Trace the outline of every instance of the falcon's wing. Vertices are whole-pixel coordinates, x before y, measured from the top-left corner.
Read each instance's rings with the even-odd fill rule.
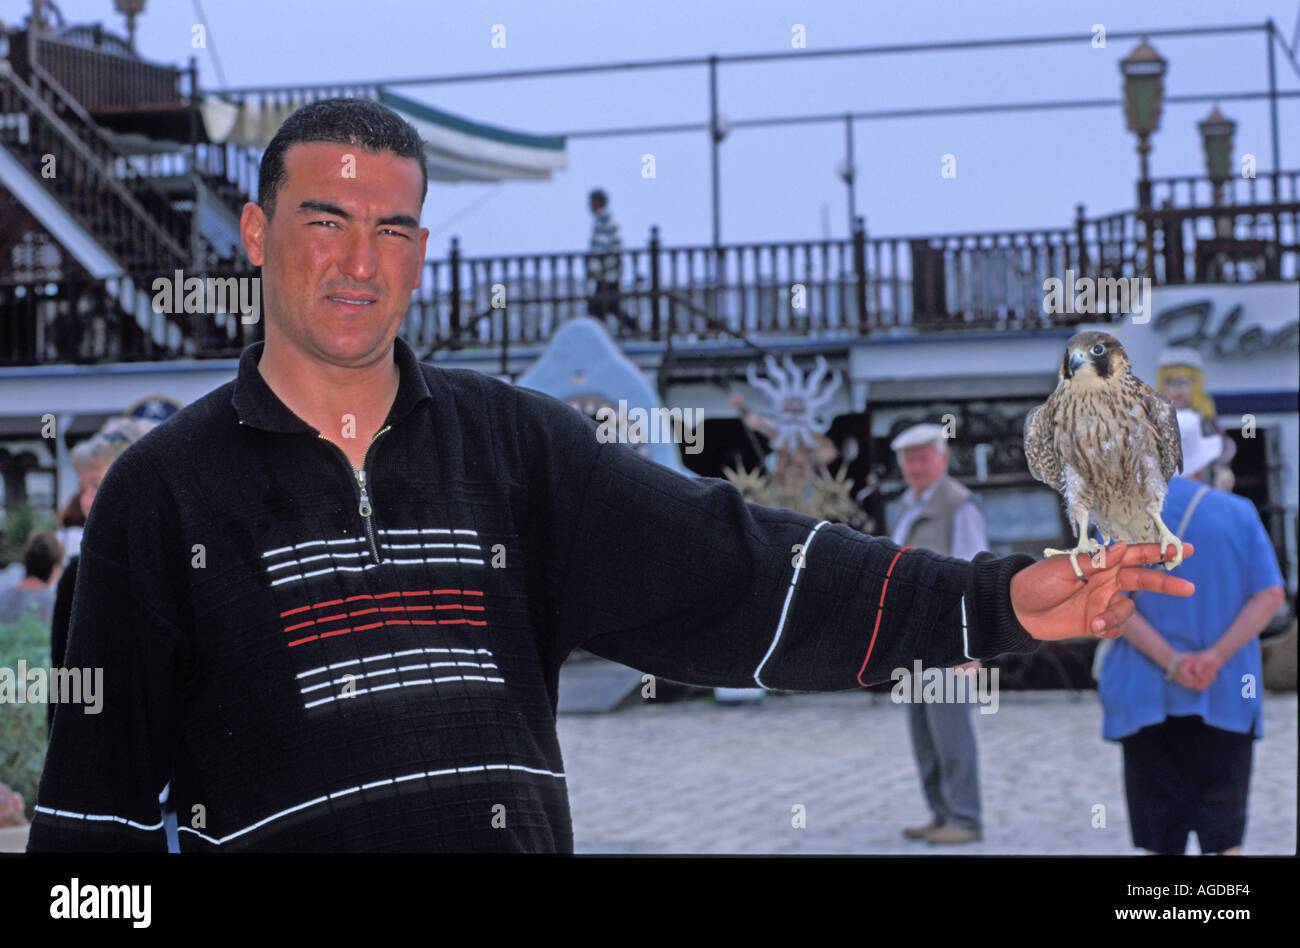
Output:
[[[1029,411],[1026,418],[1024,432],[1024,450],[1030,473],[1037,480],[1058,490],[1062,489],[1062,471],[1059,457],[1056,452],[1050,411],[1046,410],[1049,405],[1045,403]]]
[[[1148,417],[1156,432],[1161,474],[1167,482],[1176,472],[1182,473],[1182,454],[1181,439],[1176,410],[1172,403],[1164,396],[1143,383],[1142,403]]]

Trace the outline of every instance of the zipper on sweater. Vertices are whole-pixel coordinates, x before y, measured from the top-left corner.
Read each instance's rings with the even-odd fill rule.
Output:
[[[375,563],[379,565],[382,561],[379,553],[372,519],[373,507],[366,481],[366,466],[370,451],[379,438],[391,429],[391,425],[386,425],[373,435],[363,455],[363,462],[360,470],[354,470],[345,452],[334,442],[322,434],[318,434],[319,438],[332,446],[342,457],[348,471],[352,473],[359,487],[358,509]]]

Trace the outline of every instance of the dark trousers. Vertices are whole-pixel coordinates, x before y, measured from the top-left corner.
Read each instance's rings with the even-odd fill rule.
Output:
[[[913,745],[924,793],[936,823],[981,831],[977,744],[971,720],[971,704],[964,702],[913,702],[908,704],[908,716]]]
[[[1253,735],[1227,731],[1206,724],[1200,716],[1173,716],[1121,739],[1125,786],[1134,846],[1165,855],[1184,855],[1189,832],[1195,829],[1202,854],[1217,853],[1240,846],[1244,838],[1248,790],[1253,758]]]
[[[610,328],[610,323],[606,320],[606,316],[613,317],[612,331],[617,332],[621,324],[631,330],[636,328],[635,321],[620,309],[621,295],[619,282],[613,281],[599,281],[595,282],[595,288],[587,300],[587,314],[606,324],[606,329]]]

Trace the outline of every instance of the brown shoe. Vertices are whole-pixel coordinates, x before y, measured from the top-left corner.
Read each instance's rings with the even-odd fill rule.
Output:
[[[917,826],[904,828],[902,832],[904,836],[910,839],[923,839],[927,837],[929,833],[939,828],[941,824],[933,821],[923,826]]]
[[[936,828],[926,833],[925,837],[930,844],[955,844],[981,840],[983,835],[978,831],[954,825],[945,825]]]

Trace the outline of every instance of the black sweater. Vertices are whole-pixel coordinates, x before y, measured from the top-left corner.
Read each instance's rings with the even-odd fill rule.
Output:
[[[702,685],[826,691],[886,681],[895,667],[944,666],[1035,646],[1009,607],[1009,578],[1032,559],[983,554],[973,563],[911,550],[794,512],[748,504],[728,481],[680,476],[622,445],[599,442],[594,422],[554,398],[468,370],[422,366],[400,338],[394,352],[402,380],[392,408],[366,459],[366,499],[345,455],[281,403],[256,371],[262,343],[245,350],[235,380],[211,392],[141,439],[113,463],[101,486],[83,537],[67,653],[67,667],[104,668],[102,713],[58,706],[27,850],[167,850],[157,797],[171,778],[184,851],[572,851],[572,831],[555,715],[559,665],[577,647],[656,675]]]

